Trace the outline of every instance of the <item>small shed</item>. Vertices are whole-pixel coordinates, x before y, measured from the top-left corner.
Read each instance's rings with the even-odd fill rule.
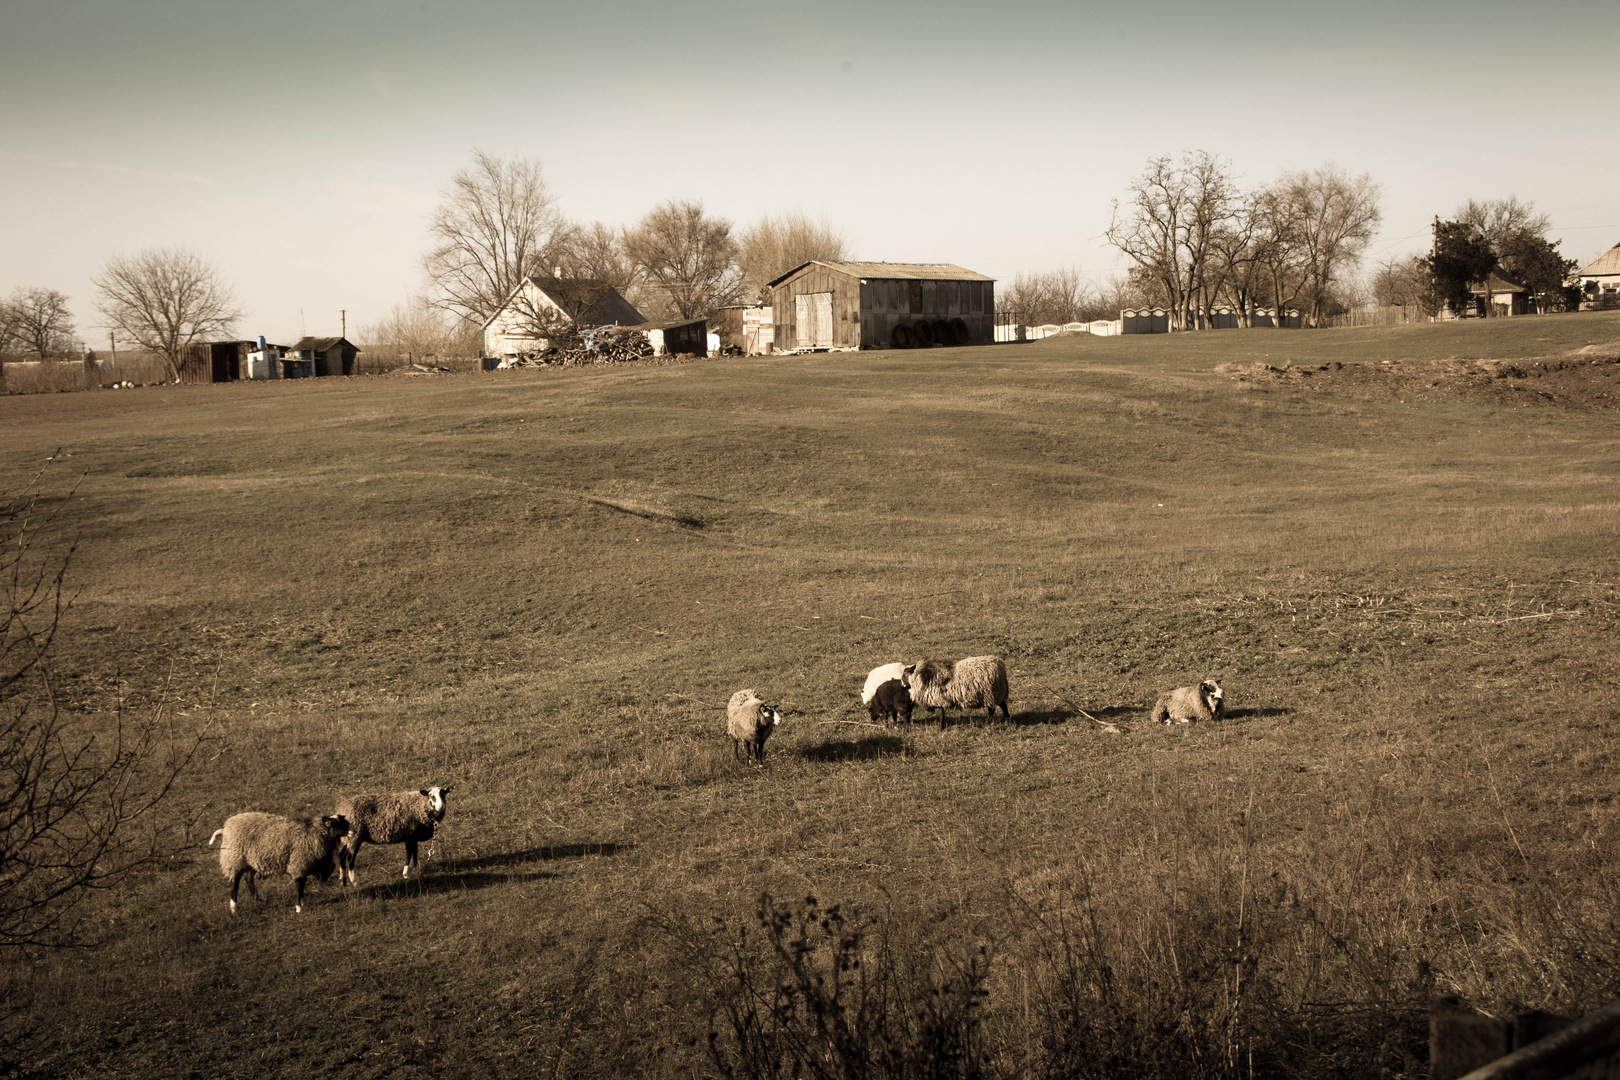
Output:
[[[180,351],[179,377],[182,383],[193,384],[223,383],[251,377],[252,359],[262,349],[269,351],[282,350],[282,346],[262,345],[260,341],[196,342],[183,346]]]
[[[614,334],[637,332],[645,334],[653,349],[653,355],[688,355],[700,357],[708,357],[708,329],[706,319],[694,319],[663,322],[649,322],[636,325],[617,328]]]
[[[353,375],[355,360],[359,349],[344,337],[311,337],[305,336],[289,349],[282,360],[283,377],[290,378],[318,376]]]
[[[994,338],[994,279],[951,264],[829,262],[810,261],[767,283],[771,290],[775,348],[779,351],[914,347],[938,344],[989,344]]]
[[[720,348],[724,350],[736,349],[747,355],[762,355],[774,351],[774,309],[768,304],[761,303],[753,305],[737,305],[718,308],[710,320],[710,326],[719,339]]]

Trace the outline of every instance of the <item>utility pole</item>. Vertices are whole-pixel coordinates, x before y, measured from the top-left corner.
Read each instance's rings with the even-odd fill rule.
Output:
[[[340,309],[340,324],[341,328],[340,332],[340,336],[346,339],[346,309]]]

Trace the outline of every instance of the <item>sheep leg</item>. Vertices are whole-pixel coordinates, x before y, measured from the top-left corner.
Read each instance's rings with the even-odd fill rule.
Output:
[[[363,841],[357,835],[340,843],[339,852],[340,865],[346,865],[347,884],[352,885],[356,884],[357,880],[354,868],[356,864],[359,851],[363,845]],[[353,840],[352,847],[349,843],[349,839]]]
[[[230,911],[234,915],[237,909],[238,888],[244,876],[248,877],[250,891],[257,897],[256,889],[253,882],[253,870],[249,867],[243,867],[237,870],[232,882],[230,897]]]
[[[305,877],[297,877],[294,882],[295,884],[295,913],[302,913],[304,899]]]
[[[739,760],[739,740],[733,738],[733,752],[734,762]]]
[[[418,842],[414,839],[405,841],[406,853],[406,862],[401,877],[409,878],[412,865],[417,863],[419,877],[420,873],[418,859]]]

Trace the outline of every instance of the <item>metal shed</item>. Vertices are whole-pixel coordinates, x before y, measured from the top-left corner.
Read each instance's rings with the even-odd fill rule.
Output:
[[[810,261],[768,283],[772,296],[775,344],[778,350],[905,348],[944,344],[988,344],[994,339],[994,279],[951,264],[925,264]]]
[[[264,345],[262,338],[257,341],[195,342],[181,347],[179,358],[179,375],[181,383],[202,384],[235,381],[249,377],[249,357],[260,349],[281,350],[282,346]]]

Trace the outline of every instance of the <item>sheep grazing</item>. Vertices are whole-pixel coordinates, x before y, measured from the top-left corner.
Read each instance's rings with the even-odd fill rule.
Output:
[[[1167,724],[1184,724],[1222,719],[1224,712],[1224,697],[1222,689],[1214,679],[1207,679],[1194,686],[1181,687],[1166,693],[1157,700],[1151,714],[1152,722]]]
[[[433,839],[436,827],[444,818],[449,787],[432,787],[427,789],[381,794],[363,794],[341,802],[334,812],[348,818],[353,824],[353,831],[338,852],[339,868],[347,885],[356,884],[355,864],[363,844],[388,845],[402,843],[406,845],[406,859],[401,877],[409,878],[413,865],[419,874],[418,843]]]
[[[914,703],[937,711],[937,718],[943,730],[946,708],[966,709],[984,707],[991,718],[999,705],[1005,719],[1011,719],[1008,707],[1008,679],[1004,662],[996,656],[975,656],[956,661],[923,660],[904,668],[903,682]]]
[[[257,812],[234,814],[210,838],[209,847],[223,838],[220,849],[220,864],[223,875],[231,880],[230,911],[236,914],[238,889],[242,878],[247,877],[250,892],[257,900],[256,875],[284,873],[293,878],[296,890],[295,913],[302,913],[306,878],[317,875],[324,883],[332,874],[334,853],[340,842],[351,833],[351,822],[343,815],[324,816],[303,821]]]
[[[763,764],[765,742],[773,730],[782,720],[779,710],[766,704],[752,687],[738,691],[731,696],[727,708],[727,733],[733,741],[734,760],[738,759],[738,746],[743,748],[749,760]]]
[[[909,722],[913,709],[913,701],[903,682],[905,664],[893,663],[875,668],[869,673],[861,695],[862,702],[868,709],[871,720],[875,724],[881,716],[891,723],[899,717]]]

